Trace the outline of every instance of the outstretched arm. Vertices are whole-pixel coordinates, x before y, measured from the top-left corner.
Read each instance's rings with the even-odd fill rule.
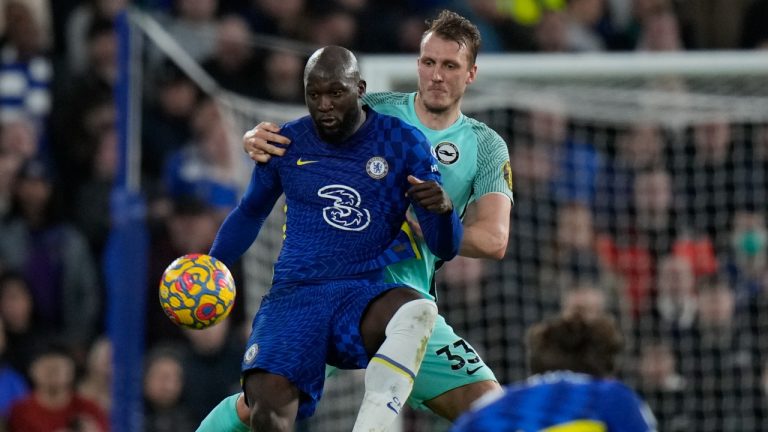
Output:
[[[407,193],[413,205],[427,245],[432,252],[442,260],[449,260],[457,255],[463,234],[463,227],[450,199],[439,183],[433,180],[423,181],[411,175],[407,178],[411,186]]]
[[[247,250],[255,240],[265,220],[271,211],[276,201],[282,193],[282,188],[276,184],[265,184],[264,180],[257,174],[258,166],[254,171],[251,181],[240,203],[227,217],[220,228],[208,254],[220,260],[227,266],[232,266]]]

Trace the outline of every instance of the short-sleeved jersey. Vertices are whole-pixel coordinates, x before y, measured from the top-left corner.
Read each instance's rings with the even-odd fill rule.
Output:
[[[649,432],[656,430],[656,422],[646,404],[630,389],[619,381],[608,379],[598,379],[587,375],[561,371],[532,376],[524,383],[507,387],[505,391],[479,400],[477,407],[457,420],[452,432]]]
[[[267,164],[256,164],[250,186],[268,188],[278,197],[280,191],[285,193],[287,207],[285,240],[274,269],[273,288],[281,283],[342,278],[372,271],[413,255],[408,247],[387,247],[396,239],[410,202],[404,195],[409,187],[407,176],[412,174],[423,180],[441,180],[427,140],[421,132],[401,120],[366,109],[367,119],[358,131],[342,144],[330,144],[320,139],[309,116],[284,124],[281,133],[293,140],[283,157],[271,159]]]
[[[443,180],[443,186],[450,197],[459,215],[463,215],[466,208],[469,203],[489,193],[501,193],[513,200],[512,179],[508,149],[502,138],[484,123],[461,114],[454,124],[443,130],[435,130],[428,128],[421,123],[416,113],[415,102],[416,93],[383,92],[364,95],[363,101],[380,113],[395,116],[416,127],[425,135],[430,142]],[[439,259],[432,254],[424,243],[411,237],[412,242],[417,248],[416,259],[403,261],[388,268],[388,278],[395,282],[400,282],[418,289],[425,295],[431,296],[432,279]]]

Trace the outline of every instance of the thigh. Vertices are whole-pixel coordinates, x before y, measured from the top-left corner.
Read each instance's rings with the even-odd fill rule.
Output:
[[[314,294],[324,299],[324,293],[317,293],[322,289],[318,288],[310,292],[305,288],[296,292],[288,291],[266,296],[253,322],[252,332],[248,341],[241,368],[244,377],[256,372],[265,372],[285,378],[302,393],[299,417],[303,418],[312,414],[322,392],[329,334],[329,323],[332,313],[323,302],[318,302]]]
[[[414,383],[414,387],[408,402],[412,407],[420,409],[431,409],[442,416],[450,419],[454,411],[465,411],[469,404],[486,391],[498,388],[495,376],[472,346],[460,336],[459,337],[440,314],[437,318],[421,367]]]
[[[409,288],[403,288],[399,285],[373,281],[360,280],[349,284],[340,284],[336,286],[345,293],[332,319],[333,324],[331,342],[329,349],[328,364],[343,369],[357,369],[367,367],[369,358],[376,352],[384,339],[385,330],[390,318],[401,304],[412,299],[422,298],[415,291]]]
[[[364,345],[369,357],[373,356],[379,348],[386,337],[385,331],[390,320],[401,306],[410,301],[424,299],[421,295],[412,288],[399,286],[391,288],[372,299],[366,308],[360,320],[360,330],[363,340]],[[391,284],[385,284],[391,287]]]

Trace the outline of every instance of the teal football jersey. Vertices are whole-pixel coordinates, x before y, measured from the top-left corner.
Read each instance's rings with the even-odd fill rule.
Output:
[[[397,117],[414,126],[424,133],[431,144],[443,182],[443,186],[453,202],[457,211],[462,216],[468,204],[489,193],[500,193],[513,199],[512,180],[508,149],[502,138],[488,126],[481,122],[461,114],[455,123],[445,130],[433,130],[423,125],[418,119],[415,108],[416,93],[383,92],[366,94],[363,101],[379,112]],[[403,234],[408,236],[417,258],[400,262],[387,268],[387,276],[390,281],[405,284],[417,289],[429,297],[434,298],[432,290],[434,273],[440,259],[431,253],[424,242],[414,237],[409,228],[404,225]]]

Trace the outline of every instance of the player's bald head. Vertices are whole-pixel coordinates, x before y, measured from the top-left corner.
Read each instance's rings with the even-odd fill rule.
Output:
[[[304,73],[304,82],[306,83],[309,76],[314,75],[327,79],[350,79],[356,81],[360,81],[360,75],[358,63],[354,54],[347,49],[339,46],[328,46],[317,50],[313,53],[307,62]]]

